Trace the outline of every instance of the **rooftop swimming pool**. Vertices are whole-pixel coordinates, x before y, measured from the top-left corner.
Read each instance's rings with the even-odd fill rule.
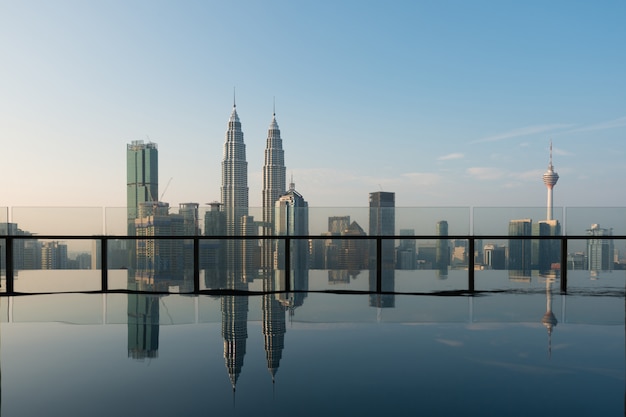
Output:
[[[309,291],[244,295],[230,294],[64,293],[0,296],[0,340],[1,416],[222,415],[320,416],[327,415],[529,416],[534,415],[605,416],[624,415],[625,384],[624,285],[623,270],[597,277],[570,272],[570,288],[567,295],[559,293],[558,280],[533,277],[527,282],[487,274],[477,278],[475,294],[447,292],[456,289],[455,276],[439,283],[433,294],[348,293],[343,290],[367,290],[366,277],[358,277],[344,286],[334,284],[330,293],[326,277],[309,276]],[[41,271],[33,271],[34,276],[24,272],[16,279],[16,290],[26,292],[31,288],[44,288],[43,276],[57,284],[78,279],[67,272],[37,276]],[[421,288],[408,279],[396,281],[395,291]],[[248,283],[247,290],[261,291],[263,282]]]

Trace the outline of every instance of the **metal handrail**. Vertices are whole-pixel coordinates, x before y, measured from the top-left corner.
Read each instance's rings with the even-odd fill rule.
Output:
[[[563,293],[567,292],[567,240],[585,240],[594,239],[619,240],[626,239],[625,235],[596,236],[586,235],[548,236],[516,235],[512,236],[506,235],[395,235],[373,236],[311,235],[257,235],[235,236],[222,235],[216,236],[197,235],[153,236],[99,235],[9,235],[3,234],[0,238],[6,241],[6,294],[14,294],[14,240],[100,240],[101,278],[101,292],[108,292],[108,241],[113,240],[193,240],[193,259],[194,293],[200,293],[199,277],[200,273],[200,240],[285,240],[285,291],[291,291],[290,284],[290,241],[295,240],[376,240],[376,294],[382,293],[382,241],[387,240],[468,240],[469,254],[475,253],[475,240],[559,240],[561,248],[560,265],[560,288]],[[475,265],[474,256],[468,256],[468,292],[472,294],[475,290],[474,281],[474,269]]]

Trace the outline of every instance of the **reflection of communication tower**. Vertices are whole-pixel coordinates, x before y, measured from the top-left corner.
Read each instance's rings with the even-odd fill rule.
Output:
[[[553,216],[553,188],[556,184],[560,176],[554,171],[552,161],[552,141],[550,144],[550,154],[549,163],[547,171],[543,175],[543,181],[547,188],[547,220],[552,220]]]

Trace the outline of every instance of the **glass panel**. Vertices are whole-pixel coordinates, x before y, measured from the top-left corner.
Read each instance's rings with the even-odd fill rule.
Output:
[[[33,234],[46,235],[84,236],[99,235],[103,234],[103,209],[98,207],[97,208],[87,207],[14,207],[11,214],[13,223],[17,224],[20,229],[27,231]]]
[[[553,211],[552,219],[546,221],[547,215],[545,207],[525,207],[521,208],[509,207],[475,207],[473,210],[473,234],[476,236],[486,235],[497,236],[505,236],[510,234],[511,223],[515,221],[525,220],[530,224],[530,228],[538,224],[547,222],[560,230],[563,223],[563,208],[554,208]]]

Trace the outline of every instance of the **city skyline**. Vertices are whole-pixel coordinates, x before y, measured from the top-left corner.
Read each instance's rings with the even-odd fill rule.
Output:
[[[220,166],[225,120],[233,87],[237,86],[237,104],[247,138],[249,207],[262,207],[263,150],[275,96],[287,156],[286,168],[312,207],[367,207],[367,194],[375,190],[397,193],[396,206],[545,206],[545,191],[540,186],[550,139],[561,180],[553,206],[626,206],[626,196],[615,191],[615,183],[625,175],[623,141],[626,134],[625,82],[626,59],[621,45],[626,33],[621,20],[626,4],[608,1],[595,8],[564,2],[495,5],[491,3],[400,3],[393,6],[353,3],[303,5],[275,2],[267,7],[250,2],[234,4],[169,4],[138,1],[122,7],[122,3],[57,4],[1,2],[0,43],[7,64],[0,67],[0,132],[5,148],[0,170],[3,206],[125,206],[120,148],[137,139],[160,144],[160,184],[169,184],[162,199],[176,205],[193,200],[202,204],[220,199]],[[224,22],[224,15],[239,16],[235,22]]]

